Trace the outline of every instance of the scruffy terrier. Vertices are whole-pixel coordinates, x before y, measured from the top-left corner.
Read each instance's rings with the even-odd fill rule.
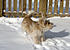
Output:
[[[46,31],[50,29],[52,29],[53,25],[50,21],[44,19],[43,17],[38,20],[40,21],[36,21],[38,22],[32,20],[31,18],[32,16],[35,12],[32,13],[27,15],[26,15],[23,20],[21,26],[23,30],[24,31],[25,31],[28,36],[29,34],[31,38],[35,44],[39,44],[45,40],[44,33]]]

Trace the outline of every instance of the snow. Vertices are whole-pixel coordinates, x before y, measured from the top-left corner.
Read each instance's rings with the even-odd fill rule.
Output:
[[[23,19],[24,18],[12,18],[0,17],[0,50],[34,50],[34,49],[33,45],[30,40],[28,40],[25,34],[27,33],[23,33],[21,29],[21,23]],[[50,30],[46,32],[45,31],[46,41],[41,44],[43,45],[35,45],[38,49],[35,50],[70,50],[70,17],[66,17],[62,18],[58,17],[54,17],[52,18],[48,18],[48,20],[50,20],[53,24],[54,22],[55,27],[54,27]],[[37,21],[38,21],[38,18],[32,18],[32,20]]]

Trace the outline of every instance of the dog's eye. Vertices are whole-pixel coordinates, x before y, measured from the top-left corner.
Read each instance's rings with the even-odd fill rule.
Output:
[[[50,24],[50,22],[47,23]]]

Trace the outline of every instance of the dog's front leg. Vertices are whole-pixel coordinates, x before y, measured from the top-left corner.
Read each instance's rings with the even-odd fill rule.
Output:
[[[41,42],[45,41],[45,36],[43,32],[41,36],[40,35],[40,40]]]
[[[36,37],[33,37],[33,40],[35,44],[40,44],[40,38],[38,36],[34,36]]]

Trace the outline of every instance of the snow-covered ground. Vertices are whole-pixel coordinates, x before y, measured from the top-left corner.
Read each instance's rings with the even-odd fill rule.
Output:
[[[9,18],[1,17],[0,20],[0,50],[34,50],[32,43],[26,38],[21,29],[21,23],[23,19],[24,18]],[[58,17],[54,18],[49,18],[50,21],[54,23],[55,27],[52,29],[46,32],[45,35],[47,40],[44,42],[43,41],[43,45],[38,49],[36,50],[70,50],[70,18],[69,17],[61,18]],[[32,19],[36,21],[39,19],[37,18],[38,19],[33,18]]]

